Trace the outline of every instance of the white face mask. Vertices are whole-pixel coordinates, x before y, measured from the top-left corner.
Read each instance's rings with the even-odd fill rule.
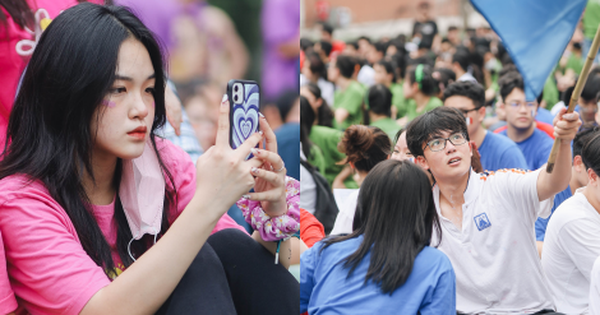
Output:
[[[141,156],[132,160],[123,160],[123,169],[119,192],[119,196],[133,237],[128,246],[129,252],[129,246],[133,240],[139,240],[146,234],[157,236],[161,229],[163,211],[165,187],[165,180],[156,154],[149,139]]]

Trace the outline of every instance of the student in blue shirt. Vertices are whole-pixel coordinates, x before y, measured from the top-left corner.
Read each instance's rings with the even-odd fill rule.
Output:
[[[514,168],[527,169],[528,167],[526,160],[518,146],[511,140],[486,130],[482,125],[486,113],[485,104],[485,90],[479,83],[467,81],[461,81],[449,85],[444,91],[443,98],[444,106],[459,109],[466,118],[469,137],[476,144],[478,149],[483,170],[494,171],[506,168]]]
[[[432,195],[430,182],[423,170],[409,161],[386,160],[374,167],[365,179],[361,187],[351,234],[329,238],[316,244],[302,255],[300,278],[300,311],[312,314],[449,314],[456,314],[455,274],[447,256],[429,245],[433,229],[440,238],[435,238],[435,243],[441,242],[441,231]]]

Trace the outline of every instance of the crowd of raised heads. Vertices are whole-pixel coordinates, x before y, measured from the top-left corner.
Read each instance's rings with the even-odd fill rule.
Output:
[[[335,29],[327,23],[321,23],[319,36],[301,39],[301,144],[303,164],[301,170],[301,237],[310,249],[301,257],[301,311],[313,314],[361,309],[383,313],[476,314],[522,313],[535,314],[600,314],[600,183],[597,172],[600,143],[598,103],[600,96],[600,66],[595,61],[573,111],[566,113],[599,20],[600,5],[590,2],[562,57],[546,81],[542,92],[535,100],[525,99],[525,75],[516,67],[501,40],[488,25],[471,29],[454,26],[439,30],[429,2],[420,2],[412,33],[381,37],[337,38]],[[545,171],[554,142],[558,144],[554,171]],[[416,189],[425,178],[429,189]],[[422,244],[419,237],[424,230],[429,237]],[[437,211],[431,217],[426,210],[430,205]],[[396,231],[387,230],[387,224],[395,225]],[[407,256],[397,257],[398,250]]]

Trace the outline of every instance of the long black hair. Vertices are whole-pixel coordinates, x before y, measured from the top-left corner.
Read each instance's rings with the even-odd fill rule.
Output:
[[[311,82],[303,86],[308,89],[311,94],[317,99],[321,99],[322,103],[318,110],[316,114],[318,119],[318,125],[323,126],[329,127],[333,127],[333,121],[334,115],[326,100],[322,98],[321,90],[316,83]]]
[[[352,274],[367,254],[371,255],[369,267],[364,282],[372,281],[380,286],[383,293],[390,294],[405,283],[411,273],[415,258],[424,247],[429,245],[434,227],[441,242],[441,230],[433,199],[430,182],[423,170],[413,163],[408,161],[387,160],[380,163],[371,170],[365,179],[360,190],[353,225],[353,232],[347,235],[327,239],[322,249],[337,243],[363,235],[364,239],[357,250],[344,259],[344,267],[350,268],[348,276]]]
[[[89,127],[114,81],[120,47],[126,39],[132,38],[144,45],[148,52],[155,72],[155,115],[151,131],[151,141],[167,179],[161,235],[169,227],[170,209],[176,206],[176,192],[172,177],[159,156],[154,136],[156,130],[166,122],[164,98],[165,78],[160,47],[150,32],[141,21],[125,8],[83,3],[66,10],[55,19],[44,32],[31,58],[9,120],[7,135],[8,139],[0,166],[0,179],[17,174],[24,174],[32,180],[40,180],[55,200],[65,209],[75,228],[85,251],[97,265],[102,266],[108,276],[115,276],[114,263],[109,246],[91,212],[90,201],[83,187],[82,180],[85,171],[94,179],[91,160],[96,133]],[[132,237],[120,201],[117,195],[114,216],[118,226],[117,239],[117,249],[120,257],[126,267],[133,263],[127,252],[127,243]],[[131,252],[139,256],[151,245],[147,238],[132,243]],[[119,158],[113,180],[117,192],[120,182],[122,162]]]

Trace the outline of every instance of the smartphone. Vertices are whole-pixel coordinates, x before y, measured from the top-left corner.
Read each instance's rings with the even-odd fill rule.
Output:
[[[248,80],[234,80],[229,81],[227,87],[227,94],[230,104],[230,144],[233,149],[237,148],[254,133],[259,131],[260,88],[257,82]]]

